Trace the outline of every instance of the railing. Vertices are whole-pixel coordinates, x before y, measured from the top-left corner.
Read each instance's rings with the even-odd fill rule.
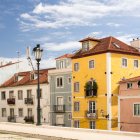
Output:
[[[8,122],[16,122],[16,116],[8,116]]]
[[[65,105],[55,105],[53,106],[54,112],[61,113],[65,112]]]
[[[24,120],[25,120],[26,123],[34,123],[34,117],[32,116],[25,116]]]
[[[98,111],[96,110],[92,110],[90,111],[86,111],[85,115],[86,115],[87,118],[92,119],[97,119],[98,117]]]
[[[26,105],[27,104],[33,105],[33,98],[25,98],[24,100]]]
[[[85,90],[85,96],[88,97],[96,97],[97,95],[97,91],[93,89],[89,89],[91,90]]]
[[[15,98],[8,98],[7,100],[7,104],[11,105],[15,105]]]

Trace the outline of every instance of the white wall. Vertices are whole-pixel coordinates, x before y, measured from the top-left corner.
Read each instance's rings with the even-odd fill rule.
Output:
[[[7,122],[7,118],[10,114],[10,108],[14,108],[16,117],[16,122],[19,122],[24,123],[25,121],[23,120],[26,115],[27,117],[27,108],[32,108],[33,113],[34,117],[34,121],[36,122],[37,115],[37,95],[36,93],[37,89],[37,85],[28,85],[24,86],[20,86],[4,88],[0,88],[0,121],[3,122]],[[50,93],[48,84],[41,84],[40,87],[42,90],[42,97],[40,101],[41,105],[41,106],[43,113],[41,120],[43,123],[44,121],[44,117],[46,120],[46,124],[49,124],[50,120],[49,122],[50,103]],[[26,105],[24,102],[24,98],[27,98],[27,90],[28,90],[31,89],[32,91],[33,98],[34,104],[32,105]],[[9,97],[9,91],[12,90],[14,91],[14,97],[16,98],[16,102],[15,105],[9,105],[7,104],[7,100]],[[18,90],[23,90],[23,100],[18,100]],[[2,91],[6,91],[6,100],[1,100],[1,93]],[[19,117],[18,114],[18,108],[23,108],[23,117]],[[7,114],[7,116],[6,117],[2,117],[2,108],[6,108]]]

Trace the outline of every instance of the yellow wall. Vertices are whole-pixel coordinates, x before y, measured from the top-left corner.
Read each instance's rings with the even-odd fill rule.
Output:
[[[80,103],[80,111],[78,112],[73,112],[73,120],[80,120],[80,127],[83,128],[89,128],[89,122],[90,120],[85,117],[85,111],[88,110],[88,102],[93,100],[97,102],[96,106],[97,106],[98,113],[98,117],[99,119],[96,122],[96,128],[99,129],[106,129],[106,120],[105,118],[99,118],[102,117],[100,113],[100,111],[101,109],[106,110],[106,99],[107,97],[105,96],[106,90],[106,73],[105,75],[106,67],[106,54],[102,54],[98,55],[90,56],[72,60],[72,65],[73,67],[74,63],[79,63],[79,71],[72,71],[73,83],[75,82],[79,82],[80,84],[80,89],[79,93],[74,93],[73,91],[73,104],[75,101],[79,101]],[[85,94],[84,89],[85,83],[91,79],[92,78],[93,78],[97,81],[98,87],[98,93],[97,97],[89,98],[85,98]],[[95,68],[91,69],[89,69],[88,63],[90,60],[94,60],[95,64]]]

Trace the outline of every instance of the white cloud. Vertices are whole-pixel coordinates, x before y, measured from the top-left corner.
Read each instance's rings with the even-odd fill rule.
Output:
[[[123,25],[121,24],[115,23],[111,22],[110,22],[105,25],[113,27],[119,27]]]
[[[21,26],[23,30],[24,31],[33,30],[31,29],[50,28],[55,28],[71,26],[73,25],[78,26],[89,26],[96,25],[96,19],[105,16],[111,15],[115,17],[118,16],[139,16],[140,10],[140,1],[138,0],[134,2],[131,1],[133,0],[116,0],[118,1],[110,0],[102,2],[97,0],[64,0],[66,1],[59,0],[61,1],[57,4],[52,5],[46,2],[47,3],[40,3],[36,5],[32,12],[28,13],[25,13],[21,14],[20,18]],[[117,27],[120,25],[111,23],[108,25]]]
[[[61,51],[75,49],[76,50],[80,48],[81,46],[79,42],[69,41],[70,42],[58,43],[47,43],[43,44],[43,46],[46,50],[53,51]]]
[[[123,35],[117,36],[118,39],[128,44],[130,44],[130,41],[132,41],[133,37],[134,39],[136,35],[134,34],[125,34]]]

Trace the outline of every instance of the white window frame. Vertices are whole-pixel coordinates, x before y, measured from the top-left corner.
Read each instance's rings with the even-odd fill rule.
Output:
[[[79,112],[80,110],[80,102],[79,101],[75,101],[74,104],[74,112]],[[78,106],[75,107],[75,103],[78,103]],[[76,107],[76,111],[75,109]]]
[[[85,41],[83,42],[82,43],[82,51],[88,51],[89,49],[89,45],[90,47],[89,42],[90,41]]]
[[[63,100],[63,104],[61,105],[64,105],[64,97],[62,96],[56,96],[56,105],[58,105],[57,102],[57,98],[62,98]]]
[[[92,121],[94,120],[90,121],[89,122],[89,128],[91,129],[96,129],[96,121]],[[94,125],[93,124],[91,128],[91,122],[94,122]],[[94,128],[92,127],[94,126]]]
[[[79,63],[77,62],[75,63],[74,64],[74,71],[79,71]],[[77,68],[76,66],[77,64]]]
[[[56,88],[64,88],[64,77],[62,76],[57,76],[56,79]],[[58,86],[57,84],[57,80],[58,78],[62,78],[62,86]]]
[[[23,95],[23,90],[18,90],[18,96],[18,100],[23,100]],[[19,97],[19,92],[21,94]],[[21,95],[22,98],[19,98]]]
[[[64,119],[64,115],[56,115],[56,124],[60,125],[63,125],[65,120]],[[61,124],[58,123],[57,120],[59,118],[61,118],[59,117],[63,118],[63,123]]]
[[[132,82],[128,82],[127,85],[127,89],[132,89],[133,85],[133,83]],[[132,84],[131,87],[128,88],[128,84]]]
[[[24,116],[23,112],[23,108],[18,108],[18,115],[19,117],[23,117]],[[22,116],[20,115],[19,110],[22,109]]]
[[[139,62],[138,59],[134,59],[133,64],[134,64],[134,68],[137,68],[135,69],[139,68]],[[135,66],[135,61],[137,61],[138,63],[137,62],[138,66]]]
[[[78,82],[74,82],[74,90],[73,88],[74,92],[79,92],[80,90],[80,83]],[[78,91],[76,87],[77,86],[78,83]]]
[[[1,116],[3,117],[7,117],[7,111],[6,110],[8,109],[4,108],[1,108]],[[5,115],[3,115],[3,109],[5,109]]]
[[[94,69],[95,67],[95,60],[89,60],[88,65],[89,70],[90,69]],[[90,62],[93,61],[93,67],[90,67]]]
[[[6,100],[6,91],[1,91],[1,100]],[[5,98],[2,98],[2,94],[5,93]]]
[[[88,111],[90,111],[89,104],[90,106],[90,102],[94,102],[95,104],[95,112],[96,114],[97,105],[96,101],[94,101],[90,100],[88,103]]]
[[[140,102],[135,102],[137,103],[133,103],[133,117],[140,117],[140,113],[139,115],[135,115],[134,112],[134,108],[135,110],[134,106],[138,104],[140,105]]]
[[[126,58],[122,58],[121,61],[121,65],[123,68],[127,68],[128,64],[128,59]],[[127,60],[126,61],[126,65],[127,63],[126,67],[124,64],[123,66],[123,59]]]

